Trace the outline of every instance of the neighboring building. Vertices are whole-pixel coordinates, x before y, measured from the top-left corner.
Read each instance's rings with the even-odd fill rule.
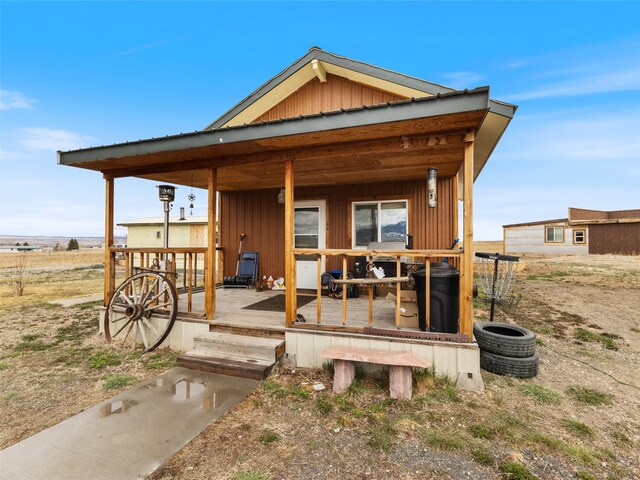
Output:
[[[54,247],[34,245],[35,246],[14,245],[16,246],[0,246],[0,253],[6,253],[27,252],[51,252]]]
[[[207,216],[189,216],[182,219],[175,217],[169,219],[169,247],[207,247]],[[157,247],[162,248],[164,245],[164,217],[155,217],[120,223],[117,225],[127,227],[127,242],[126,247],[131,248],[144,248]]]
[[[640,210],[603,211],[569,208],[567,218],[506,225],[503,225],[503,244],[505,254],[563,255],[568,254],[622,254],[629,255],[640,254]]]

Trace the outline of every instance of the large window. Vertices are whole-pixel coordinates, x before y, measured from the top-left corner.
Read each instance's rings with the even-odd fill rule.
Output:
[[[354,247],[367,247],[370,242],[389,242],[393,241],[400,242],[405,242],[407,231],[408,216],[407,209],[407,200],[394,201],[368,202],[353,202],[353,230],[352,235]]]
[[[549,226],[545,228],[545,241],[548,243],[564,243],[564,227],[560,226]]]

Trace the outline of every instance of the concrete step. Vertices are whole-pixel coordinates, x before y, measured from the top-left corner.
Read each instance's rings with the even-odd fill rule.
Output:
[[[262,360],[274,364],[284,353],[284,347],[285,343],[283,339],[273,338],[258,337],[219,332],[209,332],[195,337],[194,338],[194,350],[200,354],[225,357],[225,356],[242,357],[254,360]]]
[[[176,364],[178,366],[203,371],[250,379],[261,380],[267,377],[275,364],[274,362],[239,356],[219,354],[215,355],[203,353],[202,351],[194,350],[178,356]]]

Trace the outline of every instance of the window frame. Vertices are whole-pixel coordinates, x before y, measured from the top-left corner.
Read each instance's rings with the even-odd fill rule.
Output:
[[[350,211],[351,217],[351,247],[354,249],[367,249],[367,246],[360,246],[356,245],[356,222],[355,218],[356,206],[361,205],[377,205],[378,216],[377,235],[377,241],[381,241],[382,229],[382,225],[380,221],[381,218],[382,204],[387,203],[404,203],[405,207],[405,231],[409,233],[410,203],[410,198],[404,196],[399,198],[395,198],[364,200],[351,201],[351,207]]]
[[[544,234],[544,241],[545,243],[554,244],[561,244],[565,243],[565,227],[562,225],[545,225]],[[561,231],[561,240],[555,240],[549,241],[548,238],[548,233],[547,233],[549,229],[560,229]],[[555,235],[554,233],[554,237],[555,239]]]
[[[573,232],[573,244],[580,245],[585,245],[587,242],[587,236],[586,229],[574,229]],[[577,241],[576,238],[576,234],[578,234],[579,233],[583,234],[582,235],[582,241]]]

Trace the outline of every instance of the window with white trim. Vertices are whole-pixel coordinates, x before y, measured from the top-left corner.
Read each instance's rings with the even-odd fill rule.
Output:
[[[545,228],[545,241],[548,243],[564,243],[564,227],[560,226],[549,226]]]
[[[390,200],[389,201],[367,202],[352,202],[352,245],[356,248],[366,248],[370,242],[405,242],[407,233],[408,215],[408,200]]]
[[[585,230],[574,230],[573,233],[573,243],[576,244],[582,244],[586,243],[586,234]]]

